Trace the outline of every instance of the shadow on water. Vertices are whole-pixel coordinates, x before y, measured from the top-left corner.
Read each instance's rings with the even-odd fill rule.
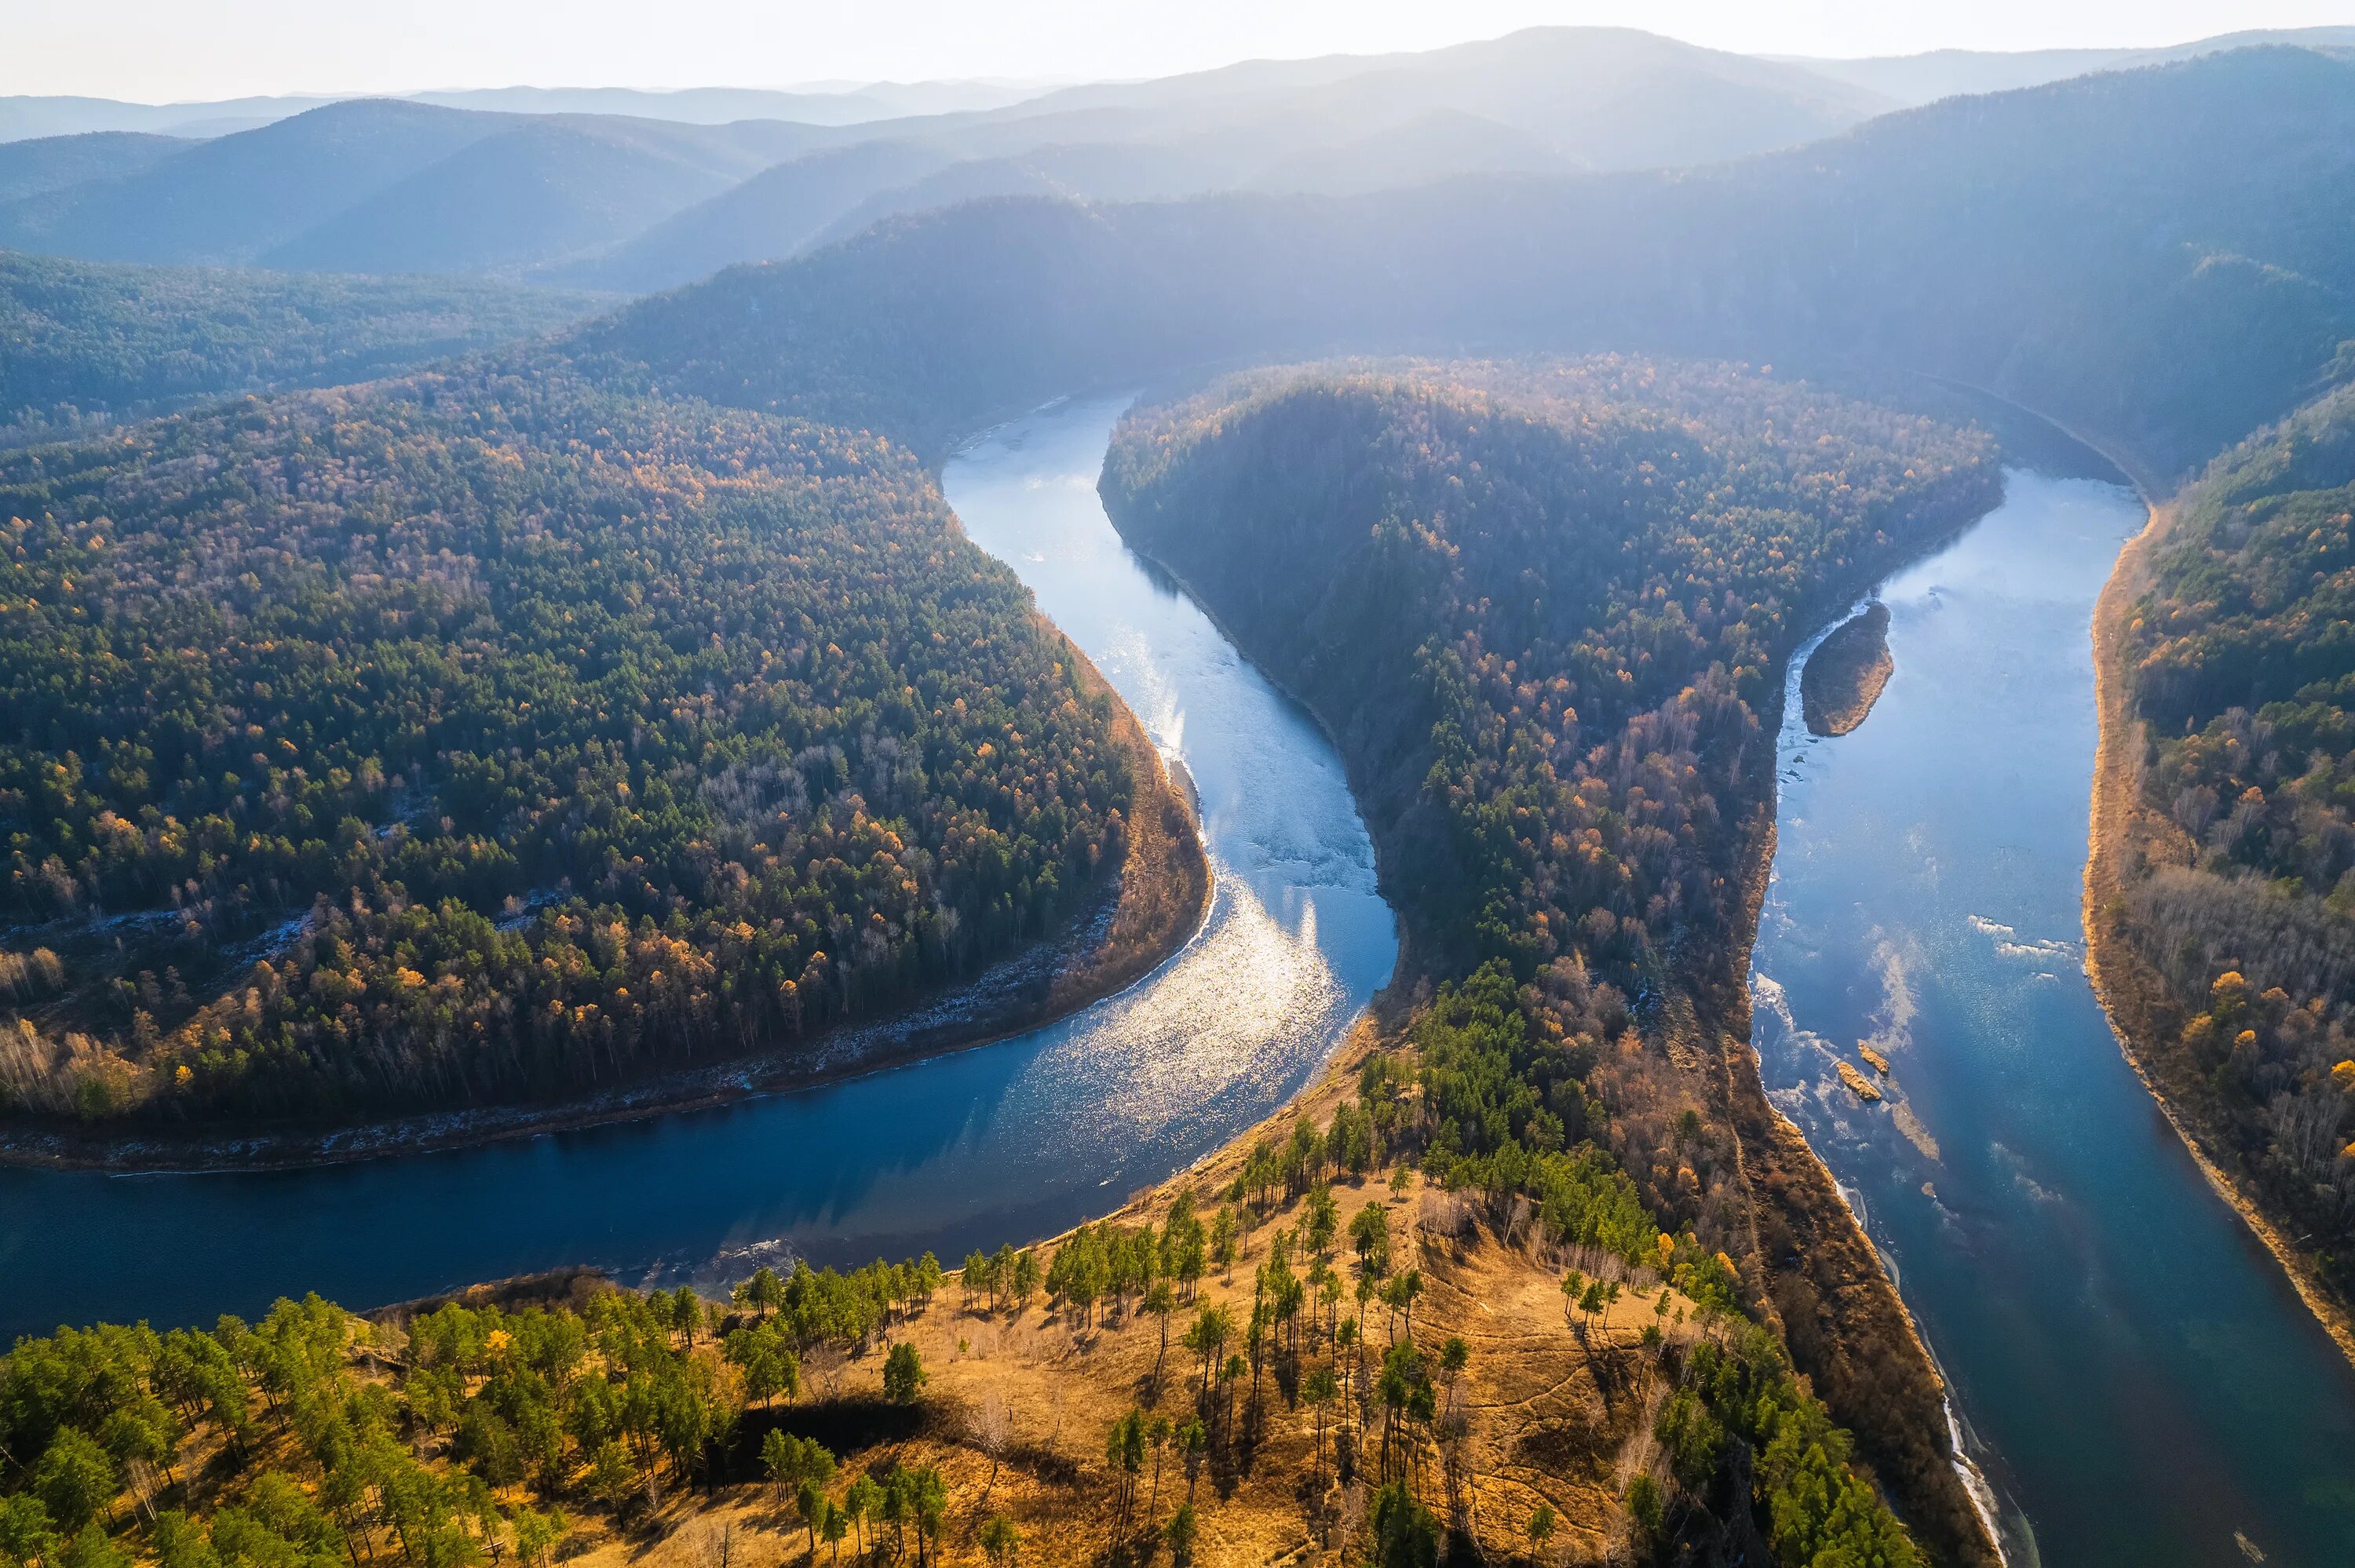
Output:
[[[2123,1057],[2083,974],[2081,900],[2096,727],[2089,630],[2092,603],[2143,509],[2117,485],[2013,471],[2004,505],[1951,546],[1883,586],[1895,673],[1866,723],[1843,738],[1807,736],[1794,687],[1780,738],[1777,860],[1753,963],[1757,1038],[1769,1091],[1850,1191],[1940,1361],[1998,1499],[2016,1563],[2090,1564],[2334,1564],[2355,1559],[2355,1375],[2254,1238],[2211,1189]],[[1890,1062],[1886,1104],[1861,1104],[1835,1075],[1840,1059],[1869,1074],[1864,1045]]]
[[[1146,982],[1070,1019],[1008,1041],[810,1089],[707,1110],[458,1150],[304,1171],[112,1178],[88,1172],[0,1170],[0,1337],[103,1318],[182,1322],[261,1310],[275,1295],[312,1290],[368,1306],[562,1264],[596,1264],[629,1279],[721,1279],[793,1255],[842,1265],[933,1249],[944,1257],[1064,1229],[1190,1162],[1273,1110],[1307,1081],[1395,965],[1396,929],[1375,888],[1371,847],[1330,748],[1308,721],[1249,668],[1191,603],[1149,577],[1105,520],[1093,491],[1118,402],[1061,404],[975,443],[946,467],[943,487],[975,539],[1014,567],[1195,781],[1217,885],[1204,929]]]

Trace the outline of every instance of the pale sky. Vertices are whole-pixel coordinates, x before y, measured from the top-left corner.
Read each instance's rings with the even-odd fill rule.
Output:
[[[1257,58],[1428,48],[1541,24],[1622,24],[1730,50],[1847,56],[1915,52],[1939,47],[2001,49],[2176,43],[2241,28],[2327,25],[2355,20],[2355,0],[0,0],[0,93],[81,94],[158,102],[295,91],[377,92],[495,86],[776,86],[826,79],[886,79],[994,77],[1035,80],[1157,76]]]

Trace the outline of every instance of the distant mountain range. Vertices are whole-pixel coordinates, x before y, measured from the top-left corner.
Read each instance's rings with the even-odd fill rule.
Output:
[[[1706,49],[1623,28],[1552,27],[1417,54],[1252,62],[1149,81],[1028,90],[995,83],[933,83],[819,92],[518,89],[327,102],[282,98],[138,110],[146,125],[292,113],[224,134],[179,139],[135,125],[0,143],[0,246],[87,260],[380,274],[458,273],[594,290],[653,292],[740,262],[786,259],[890,219],[974,200],[1029,195],[1103,201],[1172,200],[1228,191],[1345,196],[1469,175],[1541,176],[1706,166],[1820,142],[1895,110],[1942,96],[2233,49],[2287,37],[2329,49],[2355,44],[2355,27],[2235,36],[2169,49],[1934,55],[1857,61],[1764,59]],[[0,100],[0,126],[106,122],[101,100]]]
[[[712,88],[662,91],[619,88],[559,89],[523,87],[420,92],[394,97],[435,106],[515,113],[600,113],[708,124],[751,119],[789,120],[811,124],[841,125],[901,116],[988,110],[1016,103],[1045,90],[993,81],[937,81],[785,90]],[[361,95],[312,93],[152,105],[84,96],[0,96],[0,143],[99,132],[141,132],[183,136],[216,135],[248,130]]]
[[[1462,178],[1348,197],[1223,195],[1185,202],[1087,206],[1033,199],[975,204],[883,227],[784,265],[736,269],[584,328],[583,348],[645,363],[677,389],[872,428],[915,429],[943,439],[1063,393],[1291,355],[1614,348],[1748,360],[1808,375],[1870,377],[1913,397],[1941,377],[2019,400],[2088,435],[2158,487],[2346,373],[2355,322],[2355,59],[2275,47],[1901,111],[1810,146],[1700,172]]]
[[[1917,106],[1952,96],[2014,90],[2092,73],[2175,62],[2239,48],[2284,44],[2316,49],[2355,48],[2355,26],[2319,26],[2311,28],[2249,30],[2169,47],[2063,49],[2009,52],[1944,49],[1911,56],[1838,59],[1773,57],[1885,96],[1905,105]]]
[[[177,145],[109,133],[0,143],[0,245],[91,260],[378,272],[532,272],[569,283],[646,289],[684,282],[736,261],[780,257],[894,215],[993,195],[1049,194],[1102,199],[1174,197],[1231,188],[1350,191],[1461,174],[1651,167],[1724,159],[1816,139],[1888,108],[1880,95],[1793,67],[1693,48],[1628,30],[1551,28],[1417,55],[1253,63],[1144,83],[1060,90],[1011,104],[968,105],[984,89],[885,94],[893,104],[969,106],[849,124],[769,117],[704,125],[604,112],[517,113],[516,106],[564,104],[583,94],[490,94],[500,111],[412,100],[364,100],[314,106],[261,127]],[[593,102],[702,114],[800,107],[754,94],[586,95]]]

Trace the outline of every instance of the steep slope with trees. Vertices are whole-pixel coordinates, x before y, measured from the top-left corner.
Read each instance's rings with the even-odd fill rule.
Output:
[[[182,138],[127,132],[48,137],[0,143],[0,203],[10,202],[88,181],[129,175],[188,149],[193,143]]]
[[[2206,1150],[2241,1188],[2345,1317],[2355,1279],[2355,391],[2340,390],[2221,457],[2203,479],[2172,502],[2104,609],[2115,799],[2105,803],[2088,910],[2104,990],[2133,1050]]]
[[[594,312],[599,296],[508,287],[475,281],[303,277],[223,269],[167,268],[75,261],[0,250],[0,446],[71,434],[80,427],[147,418],[208,396],[346,383],[409,369],[427,362],[552,330]]]
[[[1408,969],[1440,998],[1405,1036],[1422,1075],[1426,1171],[1453,1187],[1547,1192],[1570,1162],[1612,1157],[1654,1214],[1736,1260],[1745,1295],[1775,1322],[1944,1560],[1986,1551],[1947,1442],[1939,1383],[1876,1259],[1820,1171],[1764,1105],[1749,1049],[1743,972],[1771,825],[1772,727],[1789,652],[1859,586],[1996,503],[1994,450],[1984,439],[1718,366],[1591,361],[1263,372],[1124,422],[1105,469],[1105,502],[1125,539],[1192,587],[1252,656],[1307,703],[1339,739],[1410,938]]]
[[[1624,1560],[1692,1546],[1693,1493],[1712,1493],[1729,1445],[1753,1451],[1766,1524],[1750,1542],[1791,1563],[1845,1549],[1885,1568],[1916,1568],[1921,1556],[1847,1465],[1847,1446],[1764,1330],[1733,1312],[1724,1260],[1649,1224],[1624,1179],[1584,1169],[1549,1195],[1547,1238],[1530,1238],[1509,1192],[1442,1192],[1407,1167],[1428,1120],[1379,1063],[1336,1071],[1285,1123],[1050,1244],[975,1252],[952,1274],[931,1256],[853,1269],[757,1270],[718,1302],[686,1289],[623,1292],[581,1272],[517,1280],[354,1317],[314,1297],[203,1329],[101,1325],[19,1340],[0,1363],[0,1444],[21,1461],[0,1475],[0,1551],[44,1568],[377,1561],[701,1562],[739,1555],[816,1566],[841,1554],[934,1563],[1099,1563],[1105,1554],[1186,1563],[1284,1561],[1316,1552],[1384,1564],[1430,1563],[1443,1543],[1495,1561],[1559,1547],[1585,1561]]]

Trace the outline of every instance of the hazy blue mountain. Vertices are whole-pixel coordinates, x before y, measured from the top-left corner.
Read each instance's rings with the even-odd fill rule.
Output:
[[[922,130],[924,145],[969,154],[918,172],[902,172],[903,154],[854,157],[846,151],[727,193],[614,250],[553,273],[565,281],[627,290],[673,286],[734,262],[785,258],[810,245],[842,239],[884,219],[981,198],[1028,195],[1101,200],[1167,199],[1231,188],[1347,194],[1470,174],[1535,174],[1715,160],[1808,139],[1869,116],[1879,101],[1800,72],[1617,29],[1548,28],[1424,55],[1256,63],[1155,82],[1066,90],[999,113],[889,122],[879,131]]]
[[[847,212],[877,194],[933,174],[954,160],[945,150],[922,143],[881,140],[815,152],[773,167],[677,214],[601,254],[549,269],[545,275],[550,281],[644,293],[698,280],[736,262],[785,258],[796,253]]]
[[[768,121],[705,128],[613,116],[497,117],[496,131],[263,254],[264,264],[298,270],[383,272],[494,271],[556,260],[626,238],[697,202],[719,194],[806,142],[808,128]]]
[[[104,132],[138,132],[180,135],[197,134],[188,127],[208,122],[236,124],[240,128],[281,119],[336,101],[320,96],[260,97],[156,105],[84,96],[17,95],[0,97],[0,143]]]
[[[1580,166],[1532,132],[1460,111],[1437,110],[1408,122],[1350,139],[1305,148],[1273,160],[1240,183],[1250,189],[1277,192],[1347,194],[1413,185],[1444,177],[1483,174],[1561,174]]]
[[[371,100],[329,105],[249,132],[205,142],[133,175],[69,187],[0,207],[0,244],[84,259],[187,263],[246,263],[502,127],[497,117],[389,101]]]
[[[380,272],[492,270],[553,260],[620,240],[837,132],[784,122],[758,121],[704,126],[608,115],[517,116],[375,99],[327,106],[256,130],[190,145],[129,175],[84,182],[0,206],[0,244],[90,259]]]
[[[1413,54],[1254,62],[1142,83],[1091,85],[1050,92],[985,118],[1004,127],[1054,115],[1110,111],[1124,115],[1124,137],[1191,132],[1267,113],[1279,103],[1290,112],[1323,115],[1337,128],[1359,137],[1395,129],[1440,111],[1472,114],[1535,135],[1564,159],[1597,168],[1646,167],[1719,160],[1816,139],[1894,106],[1879,94],[1800,67],[1702,48],[1627,28],[1541,26],[1495,39]],[[1099,122],[1082,136],[1061,131],[1057,140],[1106,139],[1114,126]]]
[[[1189,366],[1330,352],[1616,347],[1752,359],[1822,374],[1949,377],[2011,397],[2077,427],[2157,479],[2179,472],[2313,394],[2355,328],[2355,64],[2310,51],[2273,48],[1894,113],[1820,144],[1697,173],[1448,181],[1351,198],[1221,196],[1187,202],[1088,207],[1037,200],[986,202],[888,227],[787,265],[733,270],[584,330],[581,348],[645,363],[676,386],[705,395],[948,435],[1075,387],[1127,386]]]
[[[1908,56],[1836,59],[1776,57],[1911,106],[1958,94],[2014,90],[2094,72],[2173,62],[2236,48],[2278,44],[2311,48],[2355,48],[2355,26],[2243,31],[2170,47],[2002,51],[1943,49]]]
[[[137,172],[188,149],[186,139],[139,132],[107,132],[0,143],[0,204],[90,181],[112,178]]]
[[[745,120],[781,120],[832,127],[904,116],[986,111],[1005,107],[1037,94],[1039,89],[984,81],[875,83],[832,90],[710,88],[655,91],[621,88],[545,89],[529,87],[419,92],[413,100],[453,107],[518,113],[587,113],[622,115],[702,124],[719,124]]]
[[[788,120],[810,124],[848,125],[898,117],[989,111],[1019,102],[1043,90],[1034,86],[987,79],[908,83],[833,84],[786,90],[706,88],[661,92],[625,88],[501,88],[365,95],[289,95],[151,104],[93,97],[27,95],[0,96],[0,142],[93,132],[133,131],[188,136],[228,134],[264,125],[331,103],[368,97],[389,97],[444,107],[517,113],[602,113],[708,124],[746,120]]]
[[[1712,162],[1812,141],[1858,123],[1892,105],[1873,91],[1826,83],[1803,70],[1618,28],[1540,28],[1486,42],[1440,50],[1334,83],[1303,97],[1303,106],[1375,132],[1391,131],[1438,111],[1468,114],[1526,132],[1564,158],[1598,169],[1663,167]]]

